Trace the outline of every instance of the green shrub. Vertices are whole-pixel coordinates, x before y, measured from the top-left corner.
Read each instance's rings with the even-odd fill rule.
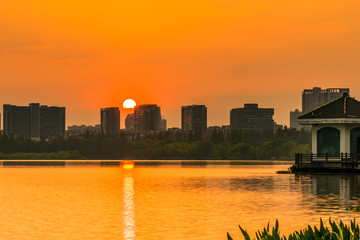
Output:
[[[270,232],[269,224],[262,230],[258,230],[256,233],[256,237],[252,240],[359,240],[359,225],[355,221],[351,221],[350,225],[345,225],[342,221],[336,222],[329,219],[330,228],[324,225],[322,219],[320,219],[320,224],[319,228],[315,226],[311,227],[310,225],[304,229],[299,231],[295,231],[287,237],[283,235],[281,237],[279,230],[279,224],[277,219],[275,225]],[[249,234],[239,225],[240,230],[245,240],[251,240]],[[229,233],[227,233],[227,240],[233,240]]]
[[[352,211],[359,212],[360,210],[360,206],[350,206],[345,209],[348,211]]]

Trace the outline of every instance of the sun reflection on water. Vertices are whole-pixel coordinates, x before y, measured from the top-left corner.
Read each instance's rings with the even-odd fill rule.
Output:
[[[123,194],[124,209],[123,214],[124,228],[123,232],[125,240],[133,240],[135,237],[135,223],[134,202],[134,192],[133,179],[131,175],[128,175],[124,177],[123,184]]]
[[[134,161],[123,161],[121,165],[123,169],[133,169],[135,165]]]

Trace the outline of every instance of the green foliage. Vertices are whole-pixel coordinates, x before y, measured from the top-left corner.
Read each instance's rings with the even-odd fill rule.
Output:
[[[62,151],[46,153],[28,153],[20,152],[9,154],[0,153],[0,159],[9,160],[29,160],[27,159],[36,160],[77,160],[86,159],[86,157],[82,156],[79,152],[75,150],[76,151]]]
[[[278,174],[292,174],[292,172],[290,168],[287,169],[289,170],[281,170],[275,172]]]
[[[296,146],[293,150],[292,149],[290,153],[293,157],[295,154],[296,153],[310,154],[311,153],[311,149],[309,144],[303,144]]]
[[[297,147],[295,143],[293,142],[285,142],[281,144],[278,149],[279,150],[277,151],[283,155],[287,156],[291,156],[291,152]]]
[[[0,135],[0,152],[3,153],[0,158],[17,159],[74,159],[78,158],[99,159],[200,159],[241,159],[245,160],[260,159],[285,159],[289,160],[294,158],[295,153],[310,153],[310,142],[304,141],[309,138],[310,134],[305,131],[297,131],[293,129],[280,129],[275,133],[269,130],[263,132],[234,130],[230,134],[226,136],[220,131],[215,131],[207,137],[209,139],[199,139],[199,136],[192,134],[186,137],[178,135],[172,137],[169,133],[162,133],[157,136],[150,136],[145,139],[140,139],[128,142],[126,136],[122,134],[111,136],[85,134],[81,138],[55,139],[51,141],[32,141],[28,139],[20,138],[14,138],[10,136]],[[76,151],[79,155],[67,153]]]
[[[210,136],[210,140],[211,142],[216,144],[224,142],[224,133],[223,135],[222,131],[218,131],[216,130],[212,132]]]
[[[359,240],[360,234],[359,225],[355,221],[351,221],[350,225],[345,225],[342,221],[336,222],[329,219],[329,223],[330,227],[325,226],[321,218],[319,228],[315,226],[313,228],[309,225],[304,229],[299,231],[295,231],[289,234],[288,237],[280,234],[278,219],[275,224],[272,228],[270,232],[269,223],[263,230],[259,230],[255,233],[256,237],[252,240]],[[239,228],[245,240],[250,240],[249,234],[239,225]],[[227,240],[234,240],[229,233],[227,233]]]
[[[245,143],[238,143],[232,147],[231,150],[231,157],[232,155],[234,159],[247,159],[245,160],[254,159],[256,156],[256,152],[255,148],[251,144]]]
[[[360,206],[350,206],[346,208],[347,211],[351,211],[358,212],[360,211]]]

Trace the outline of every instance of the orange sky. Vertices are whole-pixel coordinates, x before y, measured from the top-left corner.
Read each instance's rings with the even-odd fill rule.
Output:
[[[247,102],[258,102],[260,107],[275,107],[275,121],[282,124],[289,124],[289,111],[301,107],[301,92],[304,88],[321,87],[350,87],[352,96],[360,99],[360,16],[360,1],[310,0],[295,1],[283,0],[171,0],[134,0],[130,1],[116,0],[91,1],[87,0],[22,0],[12,1],[0,0],[0,104],[27,105],[30,101],[50,105],[67,106],[67,125],[78,124],[98,124],[101,107],[120,106],[125,99],[132,98],[139,104],[155,103],[161,106],[162,114],[168,121],[168,127],[180,126],[180,105],[195,104],[205,104],[208,108],[208,125],[229,124],[229,112],[231,108],[240,107]]]

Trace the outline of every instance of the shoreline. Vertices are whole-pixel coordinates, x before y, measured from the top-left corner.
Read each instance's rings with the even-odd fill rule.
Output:
[[[219,165],[277,165],[292,164],[294,161],[276,160],[170,160],[172,159],[164,160],[135,160],[131,159],[123,160],[64,160],[25,160],[27,159],[19,160],[0,160],[0,166],[6,167],[17,166],[82,166],[90,165],[95,166],[121,166],[122,163],[130,161],[136,166],[156,166],[167,165],[190,166],[196,166]]]

